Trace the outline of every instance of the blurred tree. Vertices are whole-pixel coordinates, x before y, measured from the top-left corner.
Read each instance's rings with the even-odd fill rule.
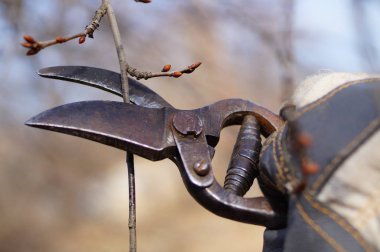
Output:
[[[357,42],[358,51],[365,64],[367,68],[374,72],[379,70],[380,68],[378,57],[378,53],[373,41],[373,35],[371,31],[371,24],[368,18],[366,6],[370,1],[362,0],[352,0],[353,24],[355,29],[357,33]]]
[[[24,127],[23,122],[31,116],[47,108],[69,102],[94,99],[116,99],[114,97],[93,89],[39,78],[34,72],[41,67],[57,65],[89,65],[118,71],[117,60],[106,19],[93,39],[80,46],[76,43],[69,43],[50,48],[32,58],[24,56],[25,51],[18,43],[26,31],[39,39],[48,39],[82,30],[95,11],[94,1],[48,0],[1,0],[0,5],[0,87],[2,97],[0,101],[0,251],[8,252],[19,251],[126,251],[128,234],[127,211],[128,207],[127,182],[123,153],[97,144]],[[277,111],[282,101],[298,81],[306,75],[325,68],[343,71],[378,71],[377,55],[380,35],[376,26],[380,17],[377,1],[329,1],[260,0],[246,1],[183,1],[161,0],[148,5],[140,5],[130,1],[114,1],[129,60],[133,65],[142,69],[160,69],[165,63],[180,66],[199,60],[203,62],[202,67],[192,75],[176,80],[159,78],[143,82],[179,108],[195,108],[221,99],[236,97],[252,100]],[[151,163],[137,158],[137,179],[140,251],[248,251],[260,251],[262,244],[261,228],[224,220],[209,213],[197,205],[186,192],[176,168],[167,162]],[[225,169],[235,136],[236,129],[227,129],[223,134],[214,162],[214,167],[224,167],[216,172],[218,178],[224,177]],[[358,53],[357,41],[365,40],[370,53]]]

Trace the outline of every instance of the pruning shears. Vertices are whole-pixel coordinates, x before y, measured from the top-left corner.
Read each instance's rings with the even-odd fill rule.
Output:
[[[281,118],[268,110],[249,101],[238,99],[229,99],[220,101],[204,107],[192,110],[180,110],[175,108],[156,93],[137,81],[130,79],[130,99],[132,104],[112,101],[85,101],[67,104],[45,111],[27,121],[26,125],[72,135],[91,140],[127,151],[153,161],[161,160],[167,158],[173,161],[179,170],[187,190],[203,207],[220,216],[237,221],[264,226],[273,229],[277,229],[286,226],[286,216],[280,212],[274,211],[265,197],[245,198],[243,196],[258,175],[258,161],[261,148],[260,135],[267,137],[282,126],[283,122]],[[99,88],[117,95],[121,96],[120,74],[102,69],[78,66],[62,66],[42,69],[39,74],[43,77],[65,80]],[[223,188],[216,180],[214,176],[211,162],[220,137],[221,129],[231,125],[242,125],[238,137],[227,173],[226,179]]]

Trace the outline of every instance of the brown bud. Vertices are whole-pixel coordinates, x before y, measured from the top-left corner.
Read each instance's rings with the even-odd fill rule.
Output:
[[[26,54],[28,56],[34,55],[38,53],[40,50],[35,48],[31,48],[33,49],[28,50]]]
[[[33,44],[34,43],[36,42],[33,37],[32,37],[29,35],[24,35],[23,37],[25,40],[26,41]]]
[[[86,40],[86,36],[81,36],[79,39],[79,44],[83,44],[85,41]]]
[[[302,146],[303,147],[310,147],[313,141],[311,135],[310,135],[306,133],[300,133],[297,138],[297,140],[298,144]]]
[[[33,45],[31,43],[25,42],[21,42],[23,43],[19,43],[24,47],[27,48],[31,48]]]
[[[308,175],[312,175],[316,173],[320,170],[319,166],[315,163],[309,160],[307,161],[302,162],[302,169],[304,174]]]
[[[62,36],[57,36],[55,39],[57,43],[64,43],[65,42],[64,38],[60,37]]]
[[[171,66],[172,65],[168,64],[166,65],[162,68],[161,72],[166,72],[170,71],[171,67]]]
[[[202,63],[203,62],[197,62],[195,63],[190,66],[189,67],[189,68],[194,69],[198,68]]]
[[[175,72],[171,75],[176,78],[180,77],[181,75],[182,77],[182,73],[178,71]]]
[[[187,69],[182,72],[188,74],[189,74],[191,73],[202,64],[201,62],[197,62],[187,67]]]

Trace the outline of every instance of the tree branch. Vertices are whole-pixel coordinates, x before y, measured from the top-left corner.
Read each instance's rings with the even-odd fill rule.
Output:
[[[137,69],[127,65],[126,69],[127,71],[131,76],[136,78],[137,80],[141,79],[145,79],[146,80],[151,78],[160,77],[172,77],[177,78],[183,75],[184,74],[190,74],[202,64],[201,62],[197,62],[181,70],[169,72],[171,67],[171,65],[165,65],[160,73],[145,72],[137,70]]]
[[[111,4],[109,0],[102,0],[102,2],[106,7],[107,13],[113,36],[118,57],[120,69],[122,88],[123,95],[123,99],[125,103],[129,103],[129,90],[128,75],[126,67],[128,64],[126,59],[126,55],[124,49],[121,39],[121,37],[116,18]],[[136,209],[135,186],[135,176],[134,161],[133,154],[127,152],[126,160],[127,164],[128,174],[129,201],[129,236],[130,252],[137,252],[136,222]]]
[[[34,55],[41,51],[41,50],[51,46],[67,42],[77,38],[79,38],[79,44],[85,43],[86,37],[93,38],[93,33],[97,30],[104,15],[108,14],[108,16],[114,39],[119,61],[123,94],[124,102],[129,102],[129,95],[128,74],[137,79],[148,79],[158,77],[173,77],[177,78],[185,74],[190,74],[201,65],[201,62],[195,63],[181,70],[169,72],[170,68],[159,73],[154,73],[146,71],[141,71],[129,65],[127,61],[121,39],[120,33],[114,12],[109,0],[102,0],[102,4],[97,10],[89,25],[87,25],[84,31],[67,37],[57,36],[54,40],[38,41],[29,35],[24,35],[25,42],[22,42],[21,45],[29,49],[26,54],[29,56]],[[150,3],[150,0],[134,0],[137,2],[146,3]],[[166,65],[163,70],[167,67],[171,65]]]
[[[97,10],[89,25],[87,25],[84,31],[70,36],[65,37],[59,36],[52,40],[43,41],[39,41],[35,40],[32,36],[28,35],[24,35],[25,42],[22,42],[21,45],[29,49],[26,54],[29,56],[37,54],[41,50],[54,45],[64,43],[74,39],[79,38],[79,45],[85,42],[86,37],[93,38],[93,34],[95,30],[99,27],[101,20],[107,12],[106,4],[103,1],[101,5]]]
[[[119,61],[121,78],[122,87],[123,95],[124,102],[129,103],[129,92],[128,75],[126,67],[124,67],[128,65],[126,58],[126,55],[124,49],[121,39],[121,37],[116,18],[111,4],[109,0],[103,0],[103,4],[107,5],[107,10],[109,22],[111,27],[117,53]]]

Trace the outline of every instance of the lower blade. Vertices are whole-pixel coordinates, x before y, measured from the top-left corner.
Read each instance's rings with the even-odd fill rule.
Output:
[[[87,101],[63,105],[43,112],[27,121],[26,125],[80,137],[118,148],[138,155],[151,160],[158,160],[166,158],[172,155],[175,150],[175,144],[170,130],[167,130],[167,116],[171,114],[166,108],[158,109],[151,109],[119,102],[103,101]]]

